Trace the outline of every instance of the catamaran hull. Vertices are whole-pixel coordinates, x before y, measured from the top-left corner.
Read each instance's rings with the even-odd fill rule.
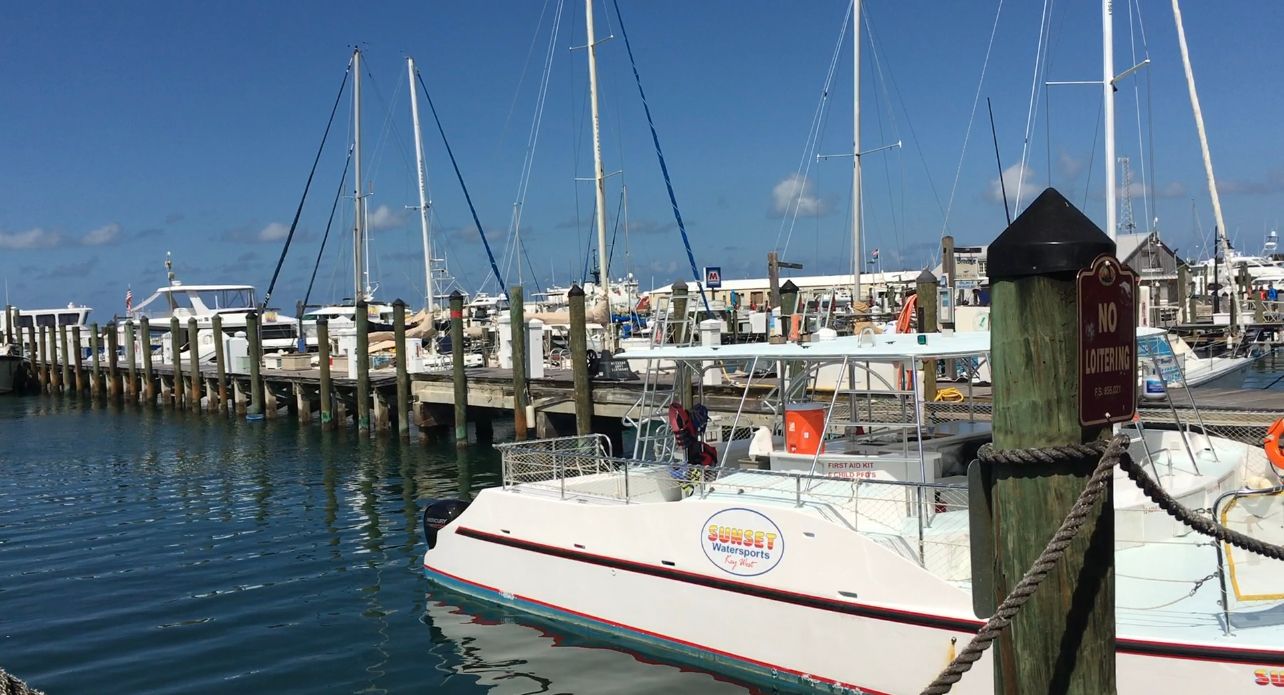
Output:
[[[880,693],[918,693],[973,635],[982,622],[971,615],[969,594],[867,537],[805,513],[773,508],[748,509],[717,500],[686,500],[679,504],[581,505],[533,495],[484,490],[464,514],[442,530],[423,561],[427,578],[452,589],[591,630],[610,632],[747,678],[800,683],[823,690]],[[1221,647],[1130,640],[1120,636],[1117,666],[1120,693],[1256,693],[1261,675],[1284,674],[1284,651],[1240,650]],[[707,540],[720,519],[756,521],[757,532],[777,533],[773,549],[729,545]],[[990,693],[993,687],[989,654],[953,690],[957,693]]]

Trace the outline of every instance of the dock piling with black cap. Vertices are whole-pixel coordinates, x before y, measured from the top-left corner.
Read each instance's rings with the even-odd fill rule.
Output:
[[[577,434],[586,435],[592,433],[592,416],[593,410],[590,375],[588,371],[585,292],[579,285],[575,283],[568,292],[570,331],[569,337],[571,356],[574,406]]]
[[[79,325],[72,326],[72,341],[74,345],[73,361],[75,377],[74,378],[74,386],[75,390],[78,395],[83,395],[85,388],[84,386],[85,382],[83,371],[81,334]]]
[[[332,430],[336,427],[332,403],[332,387],[331,380],[330,347],[328,329],[328,320],[324,317],[318,317],[316,322],[318,353],[319,381],[319,397],[320,419],[322,430]]]
[[[263,381],[261,375],[263,357],[262,344],[259,326],[259,316],[257,312],[251,311],[246,314],[246,335],[248,344],[250,404],[246,410],[246,418],[252,420],[264,419],[266,403]]]
[[[216,382],[215,387],[210,394],[211,402],[217,401],[217,410],[225,413],[228,407],[227,390],[227,376],[225,343],[221,315],[215,314],[211,319],[211,329],[214,342]]]
[[[1047,188],[987,249],[987,270],[992,286],[991,355],[993,390],[993,445],[998,451],[1083,444],[1109,433],[1108,427],[1081,425],[1079,338],[1081,330],[1076,275],[1104,253],[1113,257],[1116,244],[1058,192]],[[1064,555],[999,639],[994,663],[995,693],[1115,693],[1114,546],[1113,503],[1110,484]],[[1064,463],[977,462],[980,484],[988,501],[993,535],[993,587],[973,586],[996,604],[1021,580],[1067,516],[1098,461],[1094,456]]]

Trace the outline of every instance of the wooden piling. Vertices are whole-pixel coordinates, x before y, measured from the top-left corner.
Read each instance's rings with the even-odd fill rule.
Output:
[[[199,330],[196,318],[189,316],[187,330],[188,343],[190,381],[189,392],[189,402],[192,410],[200,410],[202,398],[202,383],[199,357]]]
[[[571,364],[573,380],[573,394],[577,435],[586,435],[592,433],[592,416],[593,408],[591,390],[591,380],[588,372],[585,297],[585,292],[578,284],[574,284],[567,293],[569,307]]]
[[[328,320],[323,317],[317,319],[316,326],[317,333],[319,377],[319,400],[321,427],[324,430],[330,430],[335,428],[334,414],[332,410],[332,390],[330,364],[330,348],[328,330]]]
[[[468,445],[467,422],[467,387],[464,362],[463,311],[463,294],[456,290],[451,293],[449,301],[451,326],[450,331],[452,354],[452,364],[454,392],[454,424],[456,447],[464,447]]]
[[[1193,323],[1193,315],[1188,308],[1188,300],[1190,284],[1190,272],[1189,267],[1179,262],[1177,270],[1178,277],[1176,302],[1178,307],[1179,323]]]
[[[364,299],[356,302],[355,315],[357,333],[356,338],[356,355],[351,355],[350,359],[356,358],[356,376],[357,380],[356,399],[356,410],[357,424],[359,432],[368,434],[371,430],[369,369],[370,367],[368,337],[369,328],[368,305]]]
[[[172,374],[170,391],[172,395],[171,406],[177,409],[182,409],[186,407],[185,390],[181,352],[181,330],[179,321],[177,317],[171,317],[170,324],[171,359]]]
[[[396,375],[396,412],[398,433],[401,438],[408,439],[410,435],[410,386],[407,361],[408,357],[408,351],[406,343],[406,324],[405,320],[406,306],[405,302],[399,298],[393,302],[394,314],[394,328]]]
[[[91,398],[98,399],[103,396],[103,391],[102,380],[100,331],[97,323],[91,324],[91,337],[92,367],[90,389]]]
[[[307,396],[306,387],[301,383],[295,381],[292,385],[295,399],[297,420],[302,424],[310,423],[311,419],[311,399]]]
[[[266,402],[261,372],[263,356],[259,325],[259,316],[257,312],[251,311],[246,314],[246,335],[248,343],[250,370],[249,381],[250,403],[246,411],[246,418],[251,420],[264,419]]]
[[[38,377],[41,391],[46,393],[49,389],[49,372],[47,358],[47,334],[48,330],[46,326],[39,326],[38,351]]]
[[[937,277],[929,270],[925,268],[916,279],[917,331],[921,333],[937,333],[939,296]],[[926,402],[934,401],[937,394],[937,367],[936,360],[923,360],[923,397]]]
[[[678,280],[671,287],[669,323],[674,324],[671,329],[672,339],[675,345],[682,346],[688,343],[691,327],[688,318],[688,288],[685,280]],[[688,410],[693,406],[692,380],[689,368],[680,364],[675,371],[675,392],[681,405]],[[666,331],[671,330],[666,326]]]
[[[61,381],[60,381],[63,392],[70,392],[73,388],[71,377],[71,355],[69,351],[67,328],[65,324],[58,325],[59,337],[59,345]]]
[[[119,339],[116,324],[111,322],[105,328],[107,348],[108,372],[108,395],[113,399],[119,398],[121,394],[122,383],[119,368],[119,359],[117,353]]]
[[[1079,323],[1075,273],[1101,253],[1113,253],[1115,244],[1057,192],[1048,188],[989,246],[987,267],[992,286],[993,445],[1000,450],[1086,443],[1104,433],[1101,426],[1081,427],[1079,409]],[[1115,693],[1114,540],[1112,487],[1107,483],[1103,500],[1098,502],[1065,554],[1021,610],[997,645],[994,665],[995,693]],[[1004,597],[1035,561],[1073,506],[1097,460],[1095,456],[1072,464],[987,464],[980,470],[990,505],[995,553],[994,597]]]
[[[227,409],[227,376],[225,346],[225,334],[223,333],[221,315],[215,314],[211,319],[211,330],[214,341],[216,381],[215,388],[211,390],[209,395],[212,407],[216,404],[218,410],[225,413]]]
[[[33,324],[29,327],[28,334],[28,348],[27,346],[29,365],[29,381],[33,389],[39,387],[39,370],[40,366],[38,342],[38,329],[34,324],[34,317]]]
[[[14,328],[16,324],[13,319],[13,306],[6,304],[4,317],[5,321],[5,330],[3,336],[5,344],[15,344],[14,332]]]
[[[72,358],[74,366],[74,386],[75,390],[78,395],[83,395],[85,388],[85,381],[83,372],[80,325],[74,325],[72,328],[72,339],[74,350]]]
[[[528,402],[527,395],[527,378],[528,366],[526,345],[527,333],[524,312],[524,291],[522,286],[518,285],[509,288],[510,310],[510,329],[512,360],[514,438],[519,441],[527,439],[529,432],[526,408]]]
[[[137,336],[133,320],[127,320],[125,324],[126,340],[127,380],[125,390],[125,395],[130,402],[136,402],[138,395],[137,368]]]
[[[50,326],[47,332],[47,340],[48,342],[46,354],[48,359],[48,391],[51,393],[57,393],[61,391],[61,378],[58,365],[59,361],[57,347],[57,332],[55,326]]]
[[[157,391],[153,363],[153,355],[152,351],[150,322],[148,316],[141,316],[139,322],[139,333],[141,337],[140,343],[143,363],[143,379],[142,392],[145,403],[151,405],[155,404]]]

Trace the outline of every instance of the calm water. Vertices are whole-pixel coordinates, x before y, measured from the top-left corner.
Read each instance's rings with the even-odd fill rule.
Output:
[[[451,443],[426,448],[297,426],[288,421],[256,423],[137,408],[92,408],[73,399],[0,397],[0,666],[51,693],[350,692],[513,693],[744,693],[746,687],[703,672],[655,661],[603,640],[585,637],[433,587],[420,573],[423,547],[418,518],[422,499],[496,484],[499,464],[493,449],[476,447],[459,456]]]

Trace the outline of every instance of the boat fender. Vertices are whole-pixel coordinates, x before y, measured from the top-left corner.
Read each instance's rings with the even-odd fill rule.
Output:
[[[1284,418],[1279,418],[1273,422],[1267,431],[1263,447],[1267,457],[1278,475],[1284,476],[1284,453],[1281,449],[1280,438],[1284,431]]]
[[[457,499],[432,500],[423,511],[423,529],[426,542],[429,549],[435,547],[439,531],[461,515],[468,506],[469,502]]]

